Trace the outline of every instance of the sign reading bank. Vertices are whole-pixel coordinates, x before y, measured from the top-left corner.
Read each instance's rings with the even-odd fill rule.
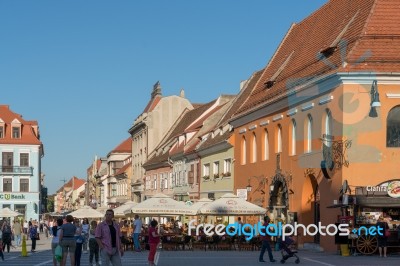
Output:
[[[0,200],[4,199],[5,200],[17,200],[15,199],[21,200],[25,200],[25,195],[21,194],[16,194],[4,193],[0,193]]]

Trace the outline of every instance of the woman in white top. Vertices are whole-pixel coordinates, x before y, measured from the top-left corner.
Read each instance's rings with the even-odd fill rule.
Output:
[[[56,266],[57,266],[57,261],[55,258],[55,249],[59,243],[59,238],[61,231],[60,229],[63,223],[63,219],[59,218],[58,220],[57,218],[57,226],[53,226],[52,228],[52,232],[53,236],[51,245],[53,257],[53,265]]]
[[[88,242],[90,226],[87,218],[84,218],[83,220],[82,227],[82,233],[84,234],[85,238],[85,240],[83,244],[83,250],[86,255],[88,248]]]

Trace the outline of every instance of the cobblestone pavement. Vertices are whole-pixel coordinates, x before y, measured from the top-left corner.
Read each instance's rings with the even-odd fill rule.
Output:
[[[259,263],[258,260],[259,251],[205,251],[197,250],[195,251],[161,251],[159,265],[162,266],[182,265],[199,266],[225,265],[229,266],[244,265],[281,265],[280,261],[281,257],[280,252],[274,252],[274,257],[277,261],[274,263]],[[400,265],[400,254],[392,252],[388,258],[379,258],[379,256],[351,256],[345,257],[335,254],[329,254],[320,252],[306,251],[299,251],[298,255],[300,258],[300,264],[305,265],[309,265],[342,266],[346,265],[357,266],[373,266]],[[0,261],[0,265],[25,266],[47,266],[52,265],[52,256],[50,248],[51,238],[47,239],[42,236],[41,240],[37,241],[37,252],[28,254],[28,257],[21,257],[21,247],[11,249],[10,253],[5,253],[5,261]],[[137,252],[127,251],[122,259],[122,265],[147,265],[147,259],[148,251],[137,253]],[[82,254],[81,265],[85,266],[89,265],[89,254]],[[291,258],[286,261],[286,265],[295,265],[295,260]],[[30,241],[27,241],[27,250],[30,251]],[[266,261],[268,257],[266,253],[264,258]],[[70,265],[68,260],[66,265]]]

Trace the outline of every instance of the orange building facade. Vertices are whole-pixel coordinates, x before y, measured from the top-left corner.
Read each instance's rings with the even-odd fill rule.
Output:
[[[395,1],[329,1],[329,2],[303,21],[290,29],[254,87],[250,88],[251,94],[231,121],[234,128],[233,138],[235,159],[235,174],[234,191],[247,188],[249,201],[259,204],[268,209],[268,214],[276,221],[287,223],[296,222],[307,225],[320,223],[326,225],[338,222],[338,216],[342,215],[341,208],[332,208],[349,203],[343,199],[349,195],[357,203],[356,188],[365,188],[400,179],[400,90],[400,75],[395,73],[399,68],[400,42],[387,36],[400,36],[400,24],[390,20],[390,13],[400,11]],[[317,235],[313,236],[299,236],[299,246],[311,243],[327,251],[337,250],[334,237]],[[400,206],[400,198],[382,197],[390,204]],[[378,203],[369,203],[364,206],[379,208]],[[352,209],[347,215],[356,216]]]

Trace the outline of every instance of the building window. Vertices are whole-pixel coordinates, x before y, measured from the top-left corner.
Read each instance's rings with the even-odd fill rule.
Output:
[[[244,136],[243,135],[241,146],[241,164],[244,165],[246,164],[246,140]]]
[[[308,153],[312,152],[312,141],[313,135],[312,137],[313,120],[311,115],[309,114],[307,117],[307,132],[306,137],[307,135],[306,148],[306,152]]]
[[[20,137],[20,127],[12,127],[12,134],[13,138],[19,139]]]
[[[281,125],[278,125],[277,128],[277,136],[276,140],[277,138],[276,151],[277,153],[281,153],[282,151],[282,129]]]
[[[157,175],[153,175],[153,185],[152,189],[156,190],[157,188]]]
[[[3,181],[3,192],[12,192],[12,179],[10,178],[4,178]]]
[[[264,131],[264,140],[263,147],[264,145],[263,156],[263,160],[268,160],[269,158],[269,136],[268,131],[266,128]]]
[[[332,137],[332,115],[330,110],[328,108],[326,111],[324,124],[325,128],[325,135],[326,135],[324,139],[324,144],[329,147],[331,146],[332,142],[330,141]]]
[[[27,167],[29,166],[29,153],[21,153],[20,156],[20,166]]]
[[[213,170],[214,178],[219,178],[219,162],[217,161],[213,163]]]
[[[297,140],[296,131],[296,122],[293,118],[291,126],[291,131],[290,148],[290,154],[292,155],[296,155],[296,138]]]
[[[387,147],[400,147],[400,106],[396,106],[389,111],[387,119]]]
[[[13,172],[13,152],[2,152],[2,171],[5,172]]]
[[[225,159],[224,162],[224,176],[231,176],[231,166],[232,164],[231,159]]]
[[[252,155],[251,162],[254,163],[257,161],[257,148],[256,135],[257,134],[253,133],[252,142]]]
[[[4,138],[4,126],[0,126],[0,138]]]
[[[209,178],[210,176],[210,164],[204,164],[203,167],[203,177],[205,178]]]
[[[150,178],[150,176],[147,176],[146,179],[146,186],[145,184],[146,190],[147,190],[151,189]]]
[[[29,179],[23,178],[24,179],[20,179],[20,192],[29,192]]]

